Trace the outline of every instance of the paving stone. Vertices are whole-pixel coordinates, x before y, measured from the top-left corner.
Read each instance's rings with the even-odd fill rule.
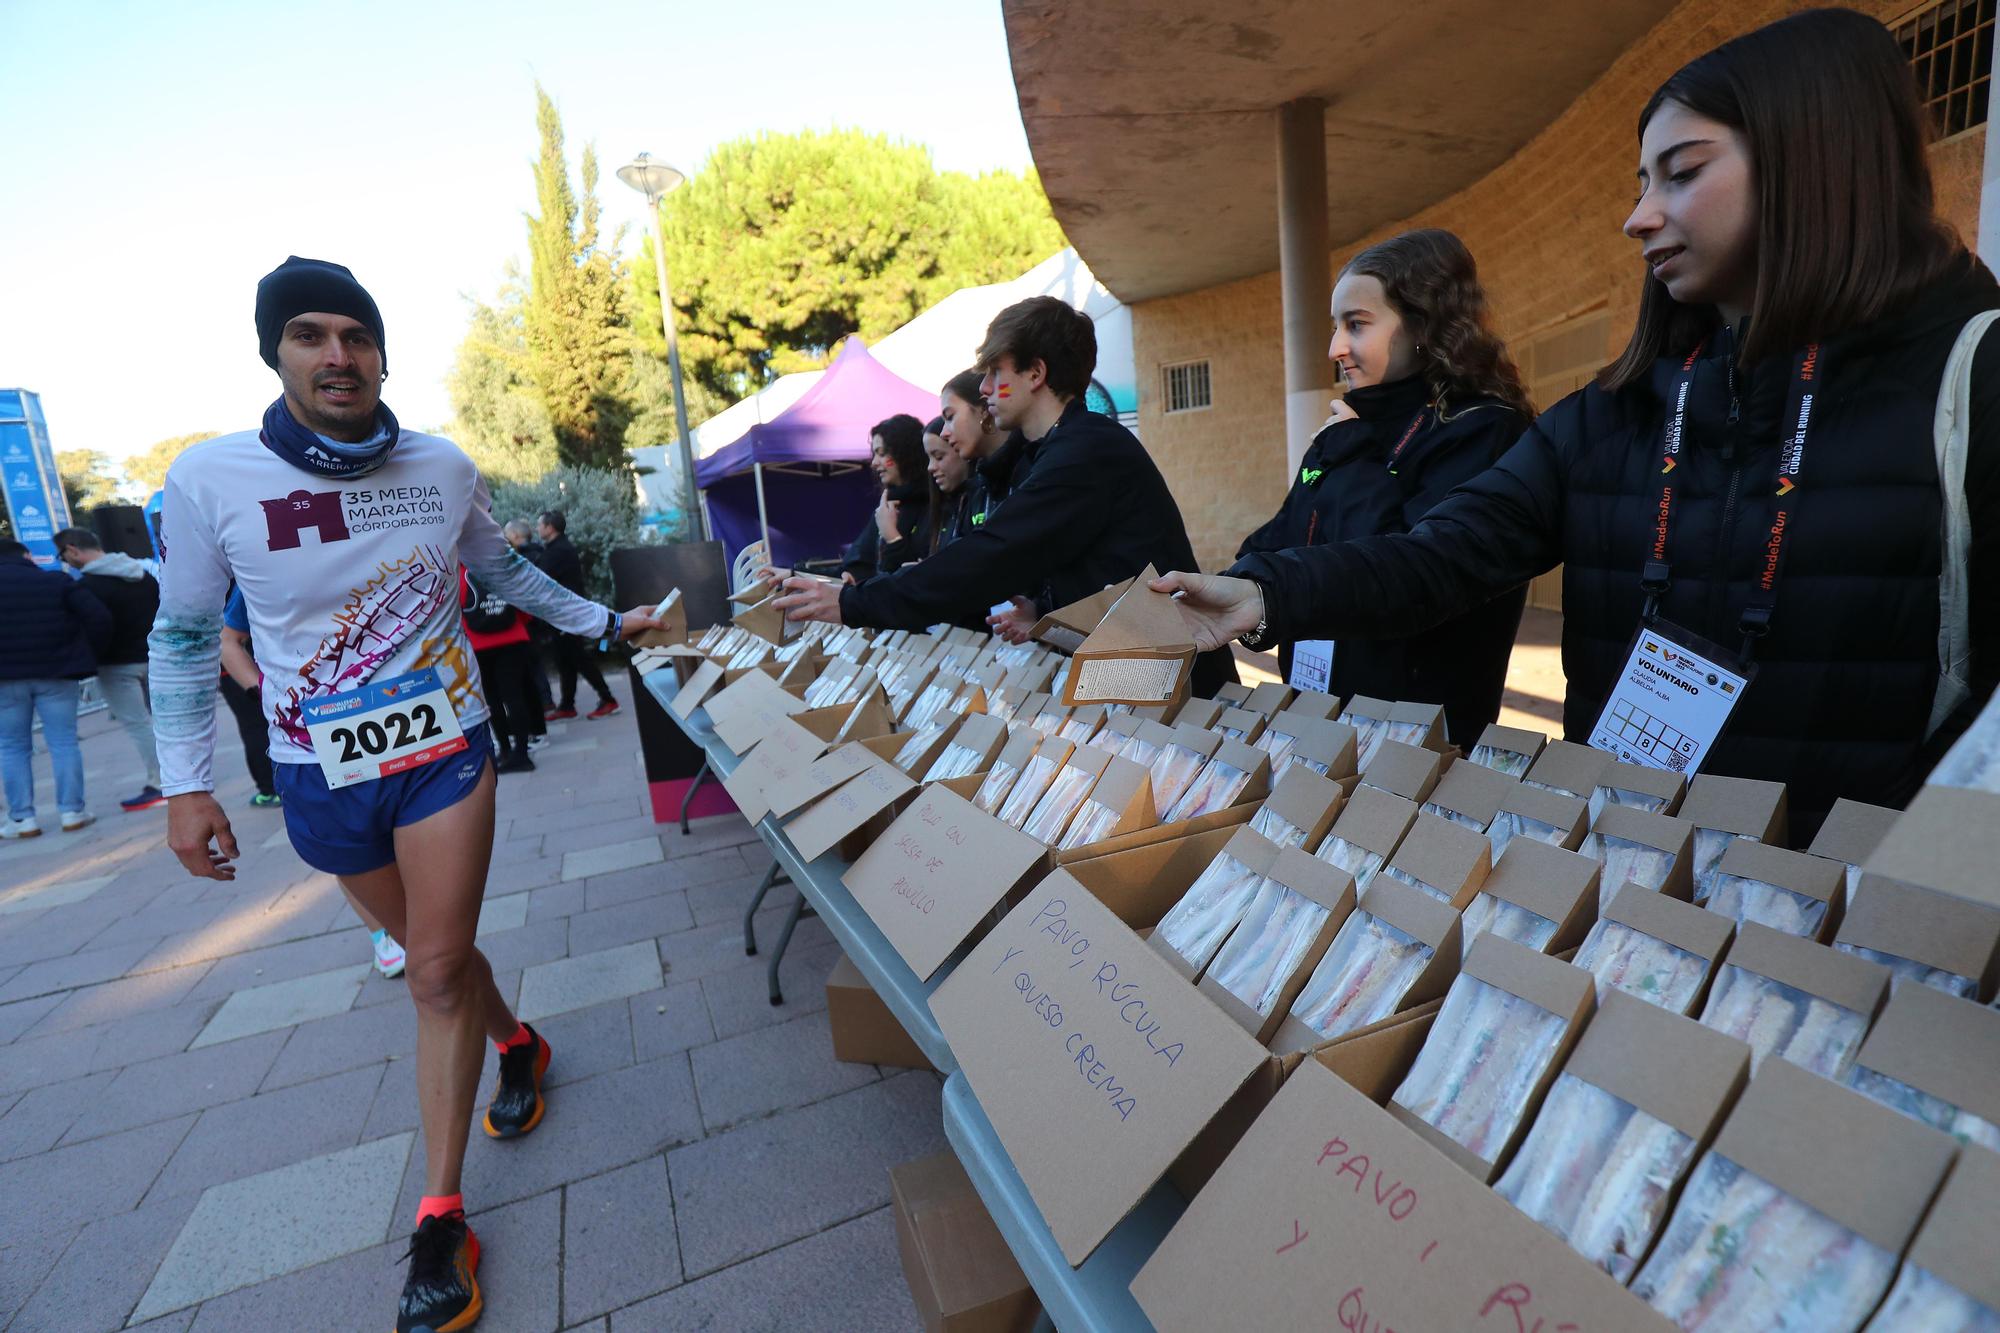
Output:
[[[358,1143],[384,1068],[377,1065],[210,1108],[202,1115],[154,1183],[148,1200],[199,1192],[212,1186]]]
[[[563,1318],[568,1323],[605,1313],[678,1285],[683,1278],[665,1161],[657,1155],[598,1177],[569,1184],[566,1193],[563,1242]]]
[[[80,1033],[58,1034],[43,1038],[21,1040],[0,1048],[0,1093],[16,1092],[79,1077],[91,1072],[97,1037],[94,1031],[87,1029]]]
[[[522,974],[521,1001],[515,1008],[518,1017],[530,1021],[551,1014],[583,1007],[661,987],[662,977],[659,954],[653,942],[647,940],[529,967]]]
[[[825,981],[842,954],[838,945],[828,943],[801,948],[796,935],[781,964],[780,981],[784,1004],[775,1006],[769,1003],[767,958],[745,959],[742,965],[711,974],[699,980],[718,1037],[725,1038],[785,1022],[826,1009]]]
[[[368,932],[358,926],[352,929],[281,943],[221,958],[191,992],[191,997],[227,996],[239,990],[352,965],[371,963],[372,953]]]
[[[34,883],[0,892],[0,917],[28,911],[44,910],[83,901],[112,882],[115,876],[102,875],[56,882]]]
[[[153,946],[144,941],[90,950],[28,965],[0,988],[0,1003],[83,987],[116,979],[134,968]]]
[[[902,1275],[892,1210],[885,1208],[610,1314],[610,1333],[659,1333],[663,1330],[727,1329],[734,1333],[915,1333],[922,1328]]]
[[[179,1004],[211,966],[201,963],[112,981],[71,992],[26,1035],[36,1037],[130,1017]]]
[[[0,932],[0,965],[15,966],[67,956],[81,949],[110,923],[91,916],[56,913],[24,914],[8,923],[7,932]]]
[[[265,838],[259,845],[263,849],[273,849],[283,846],[290,846],[289,832],[286,828],[280,827]]]
[[[601,1317],[582,1324],[569,1325],[565,1328],[564,1333],[608,1333],[608,1318]]]
[[[230,996],[191,1045],[197,1049],[260,1033],[291,1027],[306,1021],[344,1012],[351,1008],[370,965],[360,964],[239,990]]]
[[[517,929],[527,922],[528,894],[524,892],[497,897],[489,897],[482,904],[476,929],[479,936]]]
[[[369,1330],[390,1328],[407,1264],[398,1261],[408,1241],[400,1235],[389,1243],[365,1249],[207,1300],[195,1314],[190,1333],[259,1333],[298,1326],[300,1311],[310,1311],[314,1329]]]
[[[121,1070],[99,1100],[72,1127],[63,1140],[68,1144],[250,1096],[259,1084],[285,1041],[284,1034],[268,1033],[127,1067]]]
[[[695,983],[682,983],[633,996],[629,1001],[636,1057],[643,1061],[682,1051],[714,1040],[715,1032],[703,995]]]
[[[508,833],[509,838],[552,834],[592,826],[618,822],[636,817],[644,813],[637,799],[629,797],[575,803],[565,808],[558,808],[543,801],[539,794],[529,802],[540,812],[512,817]]]
[[[584,908],[574,910],[600,910],[664,894],[680,892],[680,886],[674,882],[669,867],[657,863],[582,880],[585,893]]]
[[[166,937],[205,929],[227,912],[227,905],[215,902],[173,903],[163,905],[158,902],[117,921],[93,938],[92,948],[133,941],[157,941]]]
[[[81,1228],[81,1222],[35,1231],[12,1245],[0,1245],[0,1328],[4,1328],[15,1314],[32,1296]]]
[[[551,1087],[574,1082],[634,1063],[631,1017],[626,999],[620,999],[536,1021],[536,1027],[550,1043],[554,1053],[545,1082]]]
[[[686,895],[697,926],[709,926],[735,922],[739,924],[752,894],[763,878],[763,871],[759,869],[726,879],[720,879],[688,886]],[[765,897],[764,904],[773,904],[785,901],[784,895],[790,891],[789,886],[777,883]]]
[[[203,1193],[135,1310],[134,1319],[150,1318],[335,1257],[380,1245],[388,1231],[397,1186],[415,1137],[406,1133],[212,1187]]]
[[[689,1277],[703,1275],[889,1204],[889,1168],[944,1148],[939,1083],[932,1075],[912,1072],[717,1135],[668,1153],[683,1264]]]
[[[61,995],[48,995],[0,1006],[0,1045],[11,1043],[35,1025],[46,1014],[64,1002],[65,997]]]
[[[537,856],[500,864],[494,864],[489,871],[486,888],[487,893],[496,896],[531,890],[554,884],[563,878],[561,861],[557,858]]]
[[[721,847],[745,845],[761,842],[756,829],[738,813],[700,817],[690,821],[690,833],[681,835],[677,821],[670,823],[663,831],[663,840],[670,858]]]
[[[80,1232],[35,1294],[21,1310],[12,1327],[18,1330],[83,1330],[120,1328],[146,1289],[149,1280],[195,1206],[194,1197],[148,1203],[133,1211],[98,1217]]]
[[[676,981],[693,980],[743,966],[749,960],[745,953],[739,903],[737,920],[662,936],[657,941],[667,975]],[[779,895],[794,892],[785,886],[774,889],[767,901],[782,904],[759,912],[757,919],[758,959],[766,962],[783,920],[785,900]],[[794,935],[792,947],[801,948],[826,940],[823,934],[816,938],[806,928],[813,923],[802,919]]]
[[[529,892],[528,921],[535,921],[579,913],[585,910],[585,895],[587,880],[549,885]]]
[[[222,1000],[212,998],[190,1001],[172,1007],[101,1024],[87,1030],[98,1038],[90,1063],[91,1070],[117,1069],[185,1051],[220,1006]]]
[[[115,1077],[112,1071],[36,1088],[22,1095],[0,1119],[0,1162],[46,1151],[55,1146],[73,1123]]]
[[[567,853],[562,856],[561,878],[566,881],[575,880],[657,862],[664,859],[658,835],[644,837]]]
[[[569,826],[548,832],[543,836],[542,855],[559,856],[566,853],[617,843],[658,833],[661,827],[650,813],[640,814],[628,812],[627,816],[616,820],[581,826]]]
[[[127,1327],[127,1333],[187,1333],[197,1313],[193,1308]]]
[[[264,1092],[351,1069],[383,1063],[392,1057],[414,1055],[416,1036],[415,1008],[406,1003],[354,1010],[301,1024],[295,1029],[260,1086]]]
[[[693,920],[683,895],[677,892],[663,892],[653,896],[596,911],[588,911],[569,918],[569,944],[572,954],[592,953],[612,946],[674,933],[692,928]]]
[[[704,1124],[710,1132],[776,1110],[804,1105],[878,1079],[874,1066],[849,1064],[834,1059],[826,1015],[816,1014],[695,1049],[690,1053]]]
[[[558,1326],[558,1298],[562,1285],[562,1200],[559,1191],[552,1189],[533,1198],[471,1214],[469,1219],[482,1245],[480,1277],[486,1310],[478,1324],[479,1333],[544,1333]]]
[[[0,1165],[0,1200],[34,1200],[33,1208],[0,1207],[0,1247],[17,1245],[38,1232],[80,1227],[101,1216],[130,1210],[136,1205],[195,1119],[189,1115]]]
[[[420,1129],[421,1121],[416,1089],[416,1063],[411,1055],[387,1061],[360,1138],[364,1142],[392,1133]],[[497,1056],[488,1042],[478,1084],[482,1099],[494,1084],[497,1074]]]

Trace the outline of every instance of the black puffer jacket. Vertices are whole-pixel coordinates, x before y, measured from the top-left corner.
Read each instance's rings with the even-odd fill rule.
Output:
[[[985,523],[923,562],[841,592],[842,620],[850,626],[915,629],[971,614],[1018,594],[1029,597],[1045,610],[1074,601],[1135,575],[1150,562],[1161,572],[1194,568],[1194,557],[1181,514],[1160,472],[1136,437],[1114,420],[1085,410],[1080,401],[1070,403],[1055,426],[1039,440],[1023,442],[1005,501],[990,508]],[[1225,649],[1198,657],[1193,678],[1194,692],[1205,696],[1235,676],[1233,659]]]
[[[1245,539],[1237,557],[1409,530],[1454,488],[1490,466],[1519,438],[1530,419],[1494,399],[1476,399],[1457,406],[1447,400],[1442,420],[1424,380],[1412,378],[1350,391],[1345,400],[1360,417],[1329,424],[1316,435],[1276,516]],[[1526,596],[1524,584],[1434,628],[1403,638],[1347,638],[1335,649],[1331,692],[1343,698],[1356,694],[1444,705],[1450,738],[1468,750],[1499,712],[1509,657]],[[1390,466],[1390,455],[1421,414],[1422,421]],[[1281,666],[1290,677],[1290,644],[1281,650]]]
[[[109,611],[80,581],[58,571],[40,569],[28,556],[0,557],[0,619],[6,624],[6,633],[0,636],[0,680],[43,679],[80,679],[95,674],[98,654],[109,645],[112,627]]]
[[[1923,739],[1935,690],[1942,505],[1933,453],[1933,419],[1944,363],[1965,320],[2000,303],[2000,288],[1981,264],[1968,266],[1893,316],[1829,342],[1773,624],[1755,653],[1760,670],[1704,771],[1782,781],[1791,785],[1794,841],[1806,839],[1838,796],[1898,806],[1991,692],[2000,664],[2000,337],[1988,335],[1974,360],[1972,438],[1966,483],[1973,537],[1969,571],[1974,695],[1929,745]],[[1649,380],[1613,394],[1592,385],[1552,407],[1496,466],[1460,488],[1410,533],[1247,558],[1241,571],[1264,585],[1273,633],[1290,638],[1419,632],[1562,561],[1564,572],[1565,732],[1586,739],[1625,657],[1644,602],[1639,583],[1658,497],[1663,404],[1681,362],[1663,359]],[[1762,565],[1791,358],[1734,368],[1735,423],[1731,424],[1733,340],[1725,330],[1714,338],[1693,379],[1670,552],[1674,582],[1661,607],[1663,617],[1733,649],[1740,617]]]
[[[81,582],[110,613],[112,628],[107,644],[97,653],[98,665],[146,664],[149,659],[148,638],[159,608],[159,588],[156,580],[134,557],[114,552],[101,555],[82,570]]]
[[[926,540],[922,532],[922,522],[928,490],[920,486],[887,487],[888,496],[903,506],[901,513],[904,536],[895,542],[885,543],[881,540],[879,526],[872,508],[860,532],[843,553],[840,570],[860,582],[897,569],[920,554],[915,542]]]

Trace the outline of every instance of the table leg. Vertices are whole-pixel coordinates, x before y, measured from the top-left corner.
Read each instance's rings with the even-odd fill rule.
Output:
[[[769,1000],[772,1006],[782,1005],[783,999],[779,978],[779,969],[793,932],[807,905],[804,895],[801,891],[784,920],[776,946],[768,965]]]
[[[755,956],[757,952],[755,935],[754,918],[768,892],[781,880],[789,883],[789,877],[781,873],[778,863],[774,860],[772,865],[753,893],[746,908],[743,920],[746,956]]]
[[[702,783],[710,777],[712,771],[706,758],[685,792],[681,808],[679,820],[682,836],[690,834],[689,811],[694,797]]]

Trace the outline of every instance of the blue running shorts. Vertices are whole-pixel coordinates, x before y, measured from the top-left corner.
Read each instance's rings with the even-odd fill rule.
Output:
[[[412,770],[331,790],[318,763],[274,763],[275,786],[282,799],[287,832],[298,855],[315,870],[336,875],[355,875],[378,869],[394,861],[393,829],[415,823],[458,803],[478,784],[489,762],[491,750],[488,725],[482,723],[464,730],[468,748]]]

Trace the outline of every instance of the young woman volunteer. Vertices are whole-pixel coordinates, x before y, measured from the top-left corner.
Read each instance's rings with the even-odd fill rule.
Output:
[[[927,492],[921,422],[913,416],[899,413],[876,424],[870,434],[871,464],[883,484],[883,495],[875,512],[842,557],[843,580],[852,583],[863,582],[877,574],[891,572],[919,554],[921,524]]]
[[[2000,335],[1980,336],[1973,318],[2000,306],[2000,285],[1935,215],[1922,115],[1904,56],[1882,25],[1846,10],[1804,12],[1736,39],[1691,62],[1660,87],[1641,113],[1638,199],[1625,225],[1647,264],[1637,325],[1626,349],[1594,384],[1556,404],[1498,464],[1445,501],[1409,533],[1247,556],[1234,579],[1171,575],[1207,642],[1413,633],[1563,563],[1567,734],[1588,740],[1646,653],[1662,651],[1754,666],[1700,770],[1789,783],[1794,841],[1808,837],[1836,797],[1899,805],[1992,688],[2000,663]],[[1673,697],[1703,680],[1663,684],[1664,709],[1690,727],[1710,726]]]
[[[946,437],[943,417],[939,416],[926,425],[923,440],[930,485],[924,528],[929,537],[923,555],[931,553],[962,535],[968,523],[966,502],[970,497],[968,482],[972,469],[970,462],[959,454]]]
[[[970,368],[954,376],[939,393],[944,437],[971,468],[965,505],[965,522],[968,527],[978,526],[1007,493],[1014,464],[1020,452],[1019,440],[998,426],[981,392],[982,374]]]
[[[1243,541],[1237,558],[1408,530],[1455,488],[1498,460],[1534,417],[1516,369],[1490,325],[1473,258],[1458,237],[1444,230],[1426,229],[1404,233],[1362,251],[1343,268],[1332,295],[1334,332],[1329,352],[1348,390],[1310,446],[1277,514]],[[1508,661],[1526,595],[1524,584],[1414,636],[1281,644],[1281,664],[1289,681],[1346,697],[1356,694],[1444,705],[1450,738],[1468,750],[1498,715]]]

